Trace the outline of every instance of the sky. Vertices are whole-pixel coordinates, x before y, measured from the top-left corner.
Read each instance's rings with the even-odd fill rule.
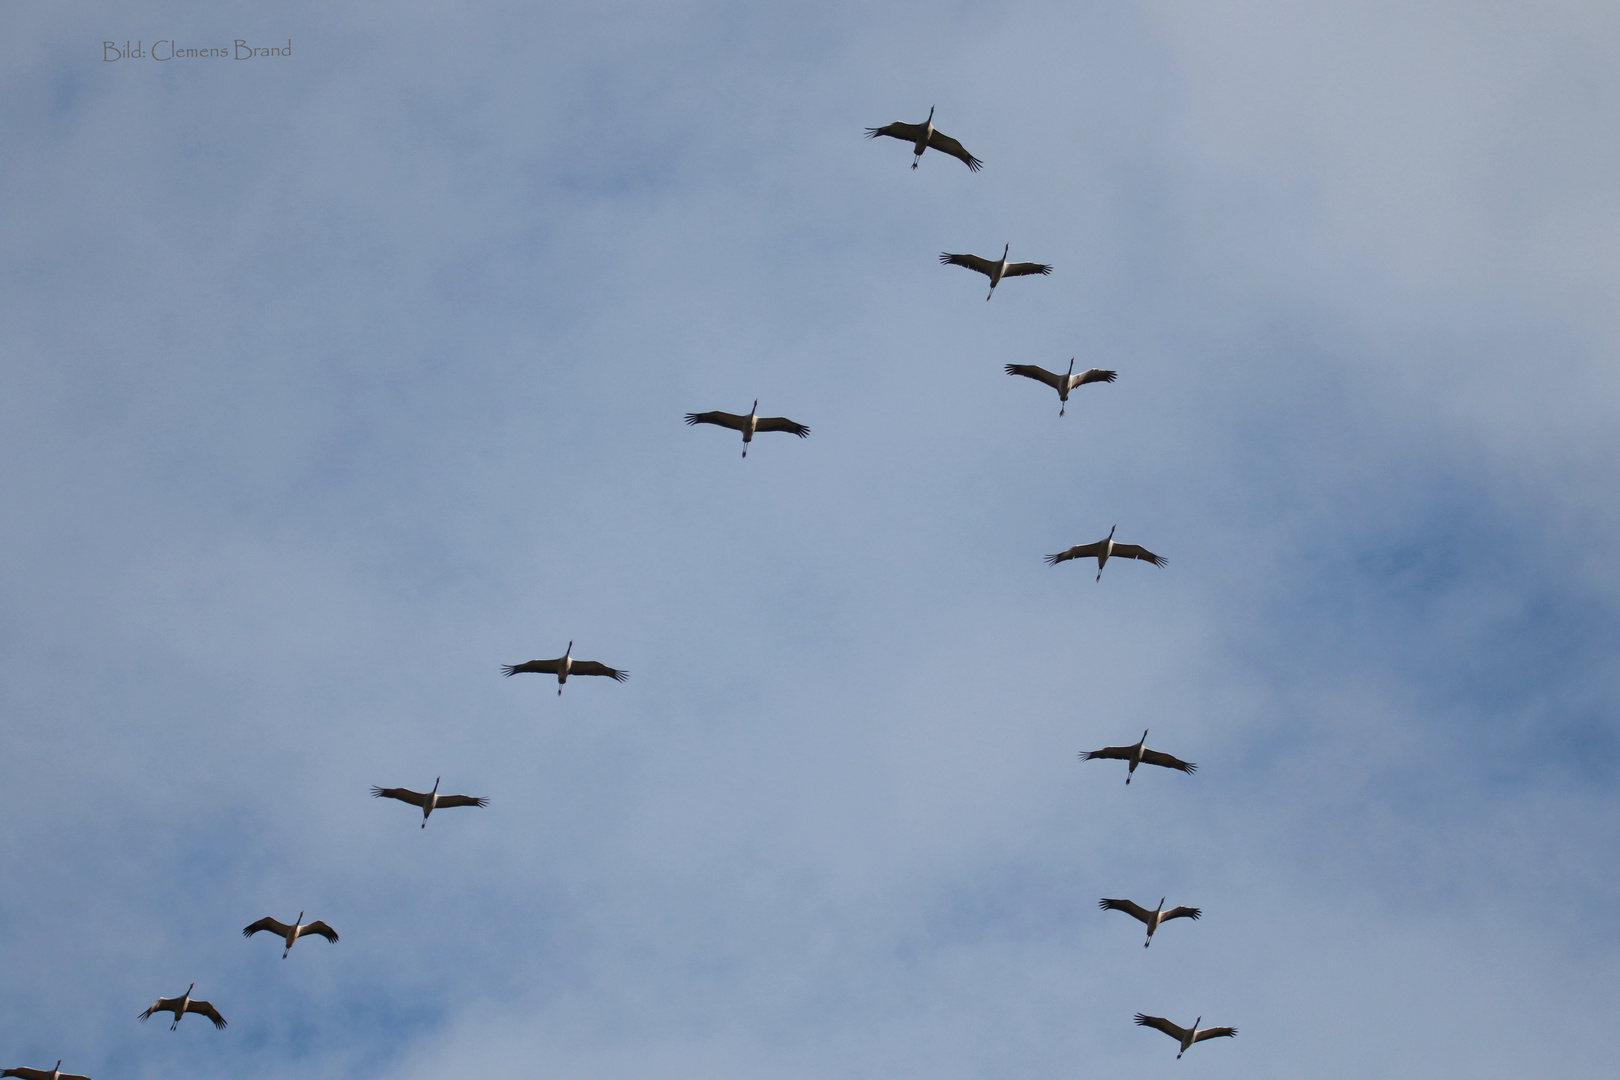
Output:
[[[1620,143],[1620,12],[1602,3],[737,3],[2,3],[0,19],[0,786],[0,1066],[62,1067],[101,1080],[502,1077],[572,1080],[995,1080],[1087,1076],[1401,1078],[1607,1075],[1620,961],[1620,668]],[[984,170],[862,133],[930,110]],[[500,666],[564,651],[629,671],[629,681],[500,676]],[[685,412],[749,409],[808,424],[807,440],[685,426]],[[1054,273],[987,284],[937,256],[1006,246]],[[1169,565],[1042,561],[1116,529]],[[1199,764],[1194,775],[1077,758],[1149,732],[1148,744]],[[1069,399],[1001,371],[1006,362],[1066,367],[1118,370]],[[231,1024],[134,1022],[141,1009],[192,984]],[[341,942],[242,940],[241,926],[299,913],[331,923]],[[488,808],[434,814],[367,796],[372,784],[490,798]],[[1240,1030],[1189,1051],[1131,1021],[1137,1012]],[[1154,937],[1098,898],[1202,907]],[[153,60],[154,40],[233,54]],[[291,54],[235,59],[236,40]]]

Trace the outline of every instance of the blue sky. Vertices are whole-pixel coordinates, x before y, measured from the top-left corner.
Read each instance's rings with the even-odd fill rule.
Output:
[[[1597,4],[858,4],[42,5],[0,7],[0,326],[0,779],[10,797],[0,828],[0,1058],[95,1076],[724,1078],[1149,1076],[1496,1077],[1603,1074],[1617,973],[1620,580],[1616,568],[1620,19]],[[103,40],[294,43],[291,58],[104,62]],[[984,170],[860,135],[930,108]],[[1142,731],[1200,771],[1138,776],[1075,755]],[[1046,567],[1040,558],[1116,526],[1170,563]],[[1056,270],[996,289],[936,256],[1005,245]],[[630,681],[500,679],[499,665],[559,654],[568,641]],[[1001,373],[1008,361],[1064,368],[1070,356],[1120,377],[1076,392],[1061,420],[1051,391]],[[747,407],[809,424],[807,441],[685,427],[684,412]],[[430,822],[366,796],[369,785],[431,786],[492,798]],[[232,1026],[135,1024],[142,1007],[193,982]],[[1137,1011],[1241,1029],[1176,1061],[1170,1040],[1130,1024]],[[343,935],[280,952],[240,927],[304,910]],[[1202,906],[1143,951],[1140,929],[1098,897]]]

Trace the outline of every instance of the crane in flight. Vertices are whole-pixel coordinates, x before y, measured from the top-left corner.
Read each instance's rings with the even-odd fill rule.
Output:
[[[1004,246],[1004,255],[998,260],[988,259],[972,254],[941,253],[940,260],[941,264],[961,266],[985,275],[990,279],[990,290],[986,297],[987,301],[992,298],[996,287],[1003,278],[1033,275],[1049,275],[1052,270],[1052,265],[1029,262],[1011,263],[1008,259],[1010,243]]]
[[[622,682],[628,677],[626,671],[613,668],[594,660],[578,660],[571,657],[572,640],[563,657],[552,659],[537,659],[515,665],[502,665],[502,675],[509,677],[517,673],[532,673],[555,674],[558,680],[558,695],[562,694],[562,687],[570,675],[603,676]]]
[[[161,998],[139,1015],[138,1019],[143,1023],[155,1013],[167,1011],[173,1013],[175,1018],[171,1026],[171,1031],[176,1029],[181,1018],[187,1013],[197,1013],[209,1018],[218,1030],[227,1027],[227,1022],[210,1002],[192,999],[190,995],[195,986],[194,982],[183,995],[173,998]]]
[[[1201,917],[1201,909],[1187,906],[1180,906],[1164,911],[1165,898],[1161,898],[1157,908],[1150,911],[1127,899],[1116,899],[1104,898],[1099,901],[1101,909],[1122,911],[1145,924],[1147,928],[1147,937],[1144,943],[1144,948],[1148,947],[1156,930],[1163,922],[1173,919],[1187,917],[1195,920]]]
[[[17,1077],[23,1080],[90,1080],[90,1078],[79,1074],[65,1074],[60,1071],[61,1059],[59,1059],[54,1068],[50,1070],[36,1069],[22,1066],[6,1069],[0,1073],[0,1077]]]
[[[1057,391],[1060,398],[1060,417],[1064,415],[1070,391],[1079,386],[1094,382],[1114,382],[1118,373],[1112,370],[1091,368],[1078,375],[1074,374],[1074,359],[1071,358],[1068,373],[1060,375],[1036,365],[1008,364],[1004,368],[1008,375],[1025,377],[1044,383]]]
[[[974,172],[982,169],[982,162],[964,149],[960,142],[939,132],[933,127],[932,120],[935,110],[932,106],[927,120],[921,124],[910,124],[896,121],[882,127],[866,129],[866,137],[871,138],[886,136],[914,144],[914,160],[910,168],[916,170],[924,151],[930,147],[960,159]]]
[[[473,797],[465,795],[438,795],[437,790],[441,779],[437,777],[433,790],[426,794],[403,788],[385,788],[374,785],[371,790],[372,797],[394,799],[423,808],[423,820],[421,828],[425,828],[428,818],[436,808],[448,808],[466,806],[484,807],[490,800],[486,797]]]
[[[1177,1059],[1196,1042],[1219,1037],[1231,1037],[1236,1035],[1237,1029],[1233,1027],[1215,1027],[1199,1029],[1197,1025],[1201,1020],[1201,1015],[1190,1029],[1181,1028],[1165,1018],[1148,1016],[1139,1012],[1135,1017],[1135,1024],[1156,1029],[1176,1039],[1180,1044]]]
[[[284,960],[298,938],[308,935],[318,935],[324,937],[331,943],[336,943],[339,939],[337,933],[323,921],[317,920],[307,924],[300,922],[304,913],[301,911],[295,923],[291,925],[281,923],[268,915],[243,929],[243,937],[251,937],[259,931],[269,931],[284,940],[285,945],[283,955]]]
[[[1113,539],[1117,524],[1103,540],[1089,544],[1077,545],[1062,552],[1046,556],[1046,563],[1054,566],[1064,561],[1081,558],[1096,557],[1098,562],[1096,581],[1100,581],[1101,571],[1110,557],[1124,557],[1145,561],[1160,568],[1167,564],[1167,560],[1138,545],[1116,543]]]
[[[802,439],[808,436],[810,428],[784,417],[762,417],[757,415],[757,398],[750,412],[747,416],[717,411],[686,414],[685,420],[688,425],[709,424],[741,431],[743,438],[742,458],[746,458],[748,446],[756,432],[781,431],[796,435]]]
[[[1126,784],[1130,784],[1132,776],[1139,764],[1147,764],[1179,770],[1189,774],[1196,771],[1196,764],[1183,761],[1165,753],[1145,748],[1146,728],[1142,739],[1130,746],[1111,746],[1095,751],[1079,753],[1081,760],[1102,759],[1122,759],[1129,763]]]

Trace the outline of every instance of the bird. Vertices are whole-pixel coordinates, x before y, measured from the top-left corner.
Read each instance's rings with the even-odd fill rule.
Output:
[[[165,1011],[173,1012],[175,1018],[170,1030],[174,1031],[185,1013],[198,1013],[209,1018],[218,1030],[227,1027],[227,1022],[210,1002],[192,999],[190,995],[195,986],[194,982],[182,996],[174,998],[161,998],[139,1015],[138,1019],[143,1023],[155,1013]]]
[[[1183,1029],[1165,1018],[1148,1016],[1139,1012],[1135,1017],[1135,1023],[1141,1026],[1152,1027],[1178,1040],[1180,1044],[1177,1059],[1196,1042],[1219,1037],[1231,1037],[1236,1035],[1238,1029],[1231,1027],[1213,1027],[1200,1030],[1197,1025],[1201,1020],[1201,1015],[1195,1022],[1191,1029]]]
[[[438,795],[437,790],[441,778],[437,778],[433,790],[428,793],[421,793],[405,788],[385,788],[374,785],[371,790],[372,797],[386,797],[409,803],[423,808],[423,821],[421,827],[425,829],[427,819],[436,808],[445,808],[467,806],[484,807],[490,800],[486,797],[473,797],[465,795]]]
[[[1139,764],[1147,764],[1176,769],[1190,774],[1196,771],[1196,764],[1183,761],[1165,753],[1148,749],[1144,746],[1147,733],[1145,728],[1142,739],[1132,746],[1110,746],[1097,751],[1079,753],[1081,760],[1099,759],[1123,759],[1129,762],[1126,784],[1130,784],[1132,775]]]
[[[17,1077],[23,1080],[90,1080],[90,1078],[79,1074],[63,1074],[60,1069],[61,1059],[59,1059],[55,1067],[50,1070],[37,1069],[26,1067],[7,1068],[0,1073],[0,1077]]]
[[[913,143],[915,156],[911,168],[915,171],[926,148],[930,147],[960,159],[973,171],[979,171],[982,167],[982,162],[965,150],[958,141],[937,131],[933,126],[932,121],[935,109],[931,107],[928,118],[923,124],[910,124],[897,121],[882,127],[866,129],[866,137],[871,138],[886,136]]]
[[[318,920],[305,925],[301,921],[304,912],[301,911],[295,923],[291,925],[283,924],[271,917],[265,917],[244,928],[243,935],[248,938],[261,931],[269,931],[284,939],[285,945],[282,959],[287,957],[289,951],[299,937],[313,934],[325,937],[331,943],[336,943],[339,939],[337,934],[327,923]]]
[[[1053,269],[1051,265],[1029,262],[1009,263],[1007,256],[1011,243],[1004,246],[1004,255],[998,260],[991,260],[972,254],[941,253],[940,260],[942,264],[962,266],[988,276],[991,282],[987,300],[992,298],[997,285],[1005,277],[1036,275],[1049,275]]]
[[[1099,906],[1105,910],[1123,911],[1145,924],[1147,928],[1147,938],[1144,942],[1144,948],[1148,947],[1156,930],[1162,923],[1171,919],[1186,917],[1196,920],[1201,917],[1201,909],[1192,907],[1180,906],[1164,911],[1165,898],[1161,898],[1158,908],[1149,911],[1127,899],[1114,899],[1104,898],[1099,901]]]
[[[1060,375],[1035,365],[1007,364],[1004,369],[1008,375],[1022,376],[1042,382],[1058,391],[1061,404],[1060,417],[1064,415],[1070,391],[1079,386],[1093,382],[1114,382],[1117,375],[1117,371],[1091,368],[1078,375],[1073,374],[1074,361],[1072,357],[1068,373]]]
[[[562,686],[570,675],[604,676],[623,682],[629,676],[626,671],[609,667],[597,661],[587,660],[577,660],[571,657],[572,641],[570,641],[563,657],[552,659],[537,659],[516,665],[503,665],[502,672],[507,677],[517,673],[537,673],[556,674],[558,679],[558,695],[562,694]]]
[[[757,398],[750,413],[745,416],[718,411],[686,414],[685,418],[687,425],[712,424],[740,431],[743,436],[743,446],[742,457],[746,458],[748,446],[756,431],[782,431],[796,435],[802,439],[808,436],[810,428],[784,417],[761,417],[757,415]]]
[[[1117,524],[1111,528],[1109,536],[1095,543],[1074,546],[1062,552],[1044,557],[1047,563],[1054,566],[1064,561],[1080,558],[1095,557],[1099,560],[1096,580],[1100,581],[1101,572],[1109,558],[1118,556],[1146,561],[1158,567],[1167,565],[1167,560],[1138,545],[1115,543],[1113,537]]]

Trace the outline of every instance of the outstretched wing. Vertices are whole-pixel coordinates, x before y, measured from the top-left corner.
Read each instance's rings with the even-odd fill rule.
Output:
[[[1135,1023],[1141,1026],[1151,1027],[1164,1033],[1179,1041],[1185,1038],[1188,1032],[1163,1017],[1154,1017],[1139,1013],[1135,1017]]]
[[[1179,770],[1190,774],[1196,771],[1196,764],[1180,760],[1169,754],[1149,749],[1144,749],[1142,757],[1143,763]]]
[[[371,792],[373,797],[384,797],[406,802],[419,807],[425,806],[426,794],[403,788],[384,788],[377,786],[373,786]],[[441,806],[443,802],[441,798],[440,802]]]
[[[1134,756],[1135,746],[1110,746],[1097,751],[1087,752],[1081,752],[1081,760],[1102,759],[1123,759],[1127,760]]]
[[[436,808],[471,806],[479,807],[486,806],[489,801],[488,797],[475,797],[464,795],[448,795],[439,797],[436,803]]]
[[[1233,1037],[1237,1032],[1237,1028],[1226,1026],[1203,1029],[1197,1032],[1193,1041],[1197,1042],[1218,1037]]]
[[[1149,562],[1155,566],[1162,567],[1167,564],[1167,560],[1138,545],[1130,544],[1115,544],[1109,557],[1125,557]]]
[[[973,171],[979,171],[982,167],[982,162],[968,152],[958,141],[935,130],[930,137],[928,146],[957,158],[962,161]]]
[[[719,411],[686,414],[685,420],[688,425],[693,425],[704,423],[725,427],[740,431],[746,429],[748,417]]]
[[[1128,899],[1111,899],[1105,898],[1099,901],[1099,906],[1106,910],[1114,910],[1124,912],[1145,924],[1151,920],[1151,913]]]
[[[0,1073],[0,1077],[18,1077],[24,1080],[50,1080],[52,1074],[50,1070],[42,1070],[26,1067],[7,1068]],[[68,1080],[64,1076],[61,1080]]]
[[[943,264],[961,266],[988,276],[993,276],[994,267],[999,263],[971,254],[964,254],[942,253],[939,260]]]
[[[1161,916],[1161,922],[1179,918],[1190,918],[1196,920],[1201,917],[1201,909],[1187,906],[1179,906],[1164,912]]]
[[[926,129],[924,125],[899,122],[894,122],[884,126],[866,129],[866,137],[871,138],[886,136],[914,143],[921,137]]]
[[[536,673],[557,674],[560,658],[556,659],[537,659],[517,665],[503,665],[502,670],[504,676],[510,676],[516,673]]]
[[[1117,376],[1117,372],[1112,370],[1092,368],[1074,377],[1074,386],[1078,386],[1093,382],[1114,382]]]
[[[165,999],[160,997],[155,1003],[140,1014],[138,1018],[141,1022],[145,1022],[151,1016],[157,1012],[168,1011],[172,1012],[182,999],[178,998]]]
[[[810,428],[784,417],[758,417],[756,427],[758,431],[778,431],[787,432],[803,438],[809,434]]]
[[[1006,374],[1021,376],[1042,382],[1054,389],[1061,390],[1061,382],[1063,377],[1036,365],[1012,364],[1006,364],[1005,368]]]
[[[1045,561],[1050,565],[1055,565],[1071,559],[1099,556],[1104,546],[1103,542],[1074,546],[1061,553],[1046,556]]]
[[[627,678],[627,671],[620,669],[615,669],[596,661],[575,661],[571,668],[571,675],[606,676],[622,682]]]
[[[217,1029],[222,1029],[227,1026],[227,1022],[210,1002],[193,1000],[187,1004],[186,1011],[192,1013],[197,1013],[209,1018]]]
[[[302,927],[300,931],[300,937],[311,935],[318,935],[324,937],[331,943],[335,943],[339,940],[338,935],[330,926],[323,921],[318,920]]]
[[[1052,270],[1052,265],[1029,262],[1010,263],[1003,273],[1003,277],[1008,277],[1034,275],[1049,275]]]
[[[89,1077],[78,1074],[59,1074],[57,1080],[92,1080]]]
[[[281,937],[285,937],[290,927],[270,917],[265,917],[244,928],[243,933],[244,937],[250,937],[261,931],[269,931]]]

